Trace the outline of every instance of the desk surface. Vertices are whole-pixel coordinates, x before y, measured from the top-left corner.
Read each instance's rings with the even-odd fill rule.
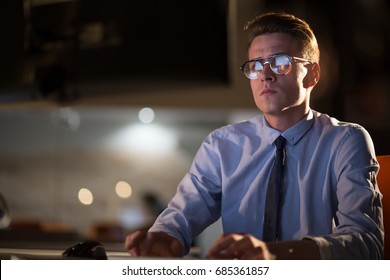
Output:
[[[65,259],[62,256],[63,250],[45,249],[33,249],[11,248],[0,248],[0,259],[6,260],[13,259],[39,259],[43,260],[50,259]],[[106,252],[108,260],[112,260],[121,259],[121,260],[128,259],[134,259],[127,252],[123,251],[108,251]]]
[[[64,250],[48,249],[34,249],[28,248],[30,249],[18,248],[0,248],[0,260],[24,259],[27,260],[31,259],[32,260],[55,260],[70,259],[62,256]],[[130,256],[127,251],[110,251],[106,251],[108,260],[120,260],[143,259],[160,259],[158,258],[153,258],[147,257],[143,258]],[[184,257],[184,259],[200,259],[196,254],[192,253]]]

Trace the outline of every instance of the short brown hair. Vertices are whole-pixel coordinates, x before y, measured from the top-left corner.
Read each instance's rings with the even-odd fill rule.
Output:
[[[245,29],[249,31],[248,38],[248,50],[255,37],[268,33],[274,33],[278,32],[290,34],[297,40],[300,45],[303,57],[319,63],[320,53],[316,38],[310,26],[303,20],[293,15],[282,12],[271,12],[273,13],[268,13],[257,16],[245,25]]]

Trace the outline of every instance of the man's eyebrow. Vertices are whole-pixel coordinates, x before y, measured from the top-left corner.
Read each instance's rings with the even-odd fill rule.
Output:
[[[262,60],[278,55],[288,55],[287,53],[283,52],[280,52],[273,54],[267,57],[257,57],[249,60],[249,61],[256,60]]]

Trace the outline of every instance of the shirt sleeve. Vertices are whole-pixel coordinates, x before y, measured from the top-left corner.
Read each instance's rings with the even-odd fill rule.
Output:
[[[213,136],[211,133],[203,142],[194,159],[190,170],[184,177],[179,185],[176,193],[168,205],[167,209],[164,210],[156,220],[154,224],[149,231],[163,231],[181,241],[185,248],[186,253],[188,253],[193,240],[198,235],[208,226],[214,222],[220,217],[221,199],[221,189],[220,160],[213,146]]]
[[[317,237],[311,237],[318,245],[322,258],[327,259],[382,259],[384,251],[384,233],[382,203],[381,204],[382,195],[379,190],[376,180],[376,177],[379,167],[375,157],[375,153],[372,141],[367,131],[358,126],[353,126],[340,142],[334,161],[334,173],[337,179],[336,192],[338,204],[336,215],[334,219],[335,226],[331,234]]]

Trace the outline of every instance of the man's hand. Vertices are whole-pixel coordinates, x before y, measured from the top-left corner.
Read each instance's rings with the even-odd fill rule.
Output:
[[[308,239],[285,241],[266,243],[249,234],[225,234],[218,239],[207,254],[206,257],[212,259],[255,259],[270,260],[274,259],[295,260],[299,260],[320,259],[320,253],[315,241]]]
[[[275,259],[275,256],[272,255],[268,249],[267,244],[251,235],[247,234],[224,234],[217,240],[207,254],[206,257],[210,259],[259,259],[266,260]]]
[[[182,244],[178,240],[163,232],[157,232],[137,231],[130,234],[126,237],[125,244],[125,248],[131,256],[141,256],[164,257],[182,257],[184,254],[184,249]]]

